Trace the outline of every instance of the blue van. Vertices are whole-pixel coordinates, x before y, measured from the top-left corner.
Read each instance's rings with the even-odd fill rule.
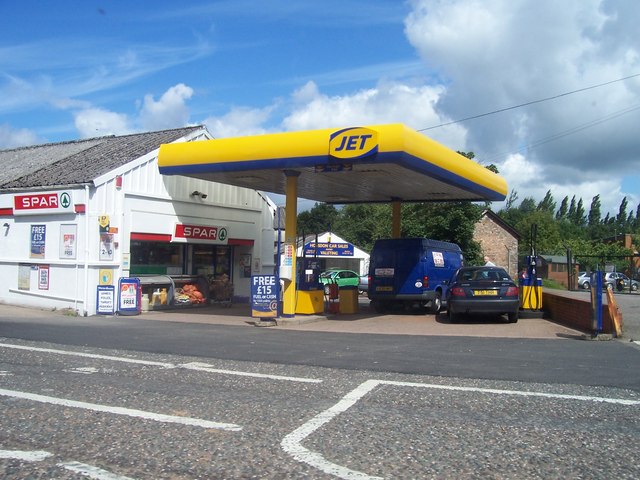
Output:
[[[438,313],[442,307],[442,301],[445,296],[446,283],[463,263],[463,255],[459,246],[453,243],[423,238],[401,238],[399,239],[382,239],[376,241],[370,256],[368,296],[375,311],[381,313],[399,307],[411,309],[428,307],[430,313]]]

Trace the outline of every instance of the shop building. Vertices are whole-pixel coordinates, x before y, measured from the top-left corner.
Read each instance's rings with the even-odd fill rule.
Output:
[[[204,127],[196,127],[40,145],[0,151],[0,277],[0,302],[49,309],[70,309],[81,315],[93,315],[109,309],[109,291],[114,290],[113,310],[118,311],[121,279],[140,278],[139,294],[149,300],[150,308],[187,307],[219,300],[249,302],[251,274],[272,274],[274,270],[274,215],[277,207],[266,194],[256,190],[180,176],[164,176],[159,173],[157,161],[159,145],[213,139]]]

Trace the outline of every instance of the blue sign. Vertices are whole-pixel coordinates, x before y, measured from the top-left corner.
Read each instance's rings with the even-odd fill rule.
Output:
[[[140,280],[137,278],[121,278],[119,282],[118,309],[118,314],[123,315],[138,315],[141,311],[141,295]]]
[[[31,258],[45,258],[46,231],[46,225],[31,225]]]
[[[333,257],[354,257],[354,245],[346,242],[340,243],[320,242],[316,244],[316,242],[308,242],[305,246],[304,251],[304,255],[308,257],[318,256]]]
[[[279,297],[279,283],[275,275],[255,275],[251,277],[251,301],[252,317],[277,317]]]

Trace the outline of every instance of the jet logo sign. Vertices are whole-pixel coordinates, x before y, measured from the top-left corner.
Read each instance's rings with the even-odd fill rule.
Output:
[[[332,133],[330,137],[330,145],[329,154],[333,157],[343,159],[352,159],[365,157],[374,154],[378,152],[378,135],[376,131],[370,129],[359,127],[352,127]]]

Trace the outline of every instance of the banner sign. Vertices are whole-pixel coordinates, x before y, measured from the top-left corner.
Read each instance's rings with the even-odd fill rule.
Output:
[[[36,194],[14,195],[14,215],[39,215],[48,214],[75,213],[70,193],[68,192],[41,192]]]
[[[226,245],[228,240],[228,231],[226,227],[222,226],[190,225],[184,224],[176,224],[172,240],[174,242],[183,242],[187,243],[191,242],[196,243],[206,243]]]
[[[354,257],[354,248],[353,244],[347,243],[324,243],[308,242],[304,248],[304,255],[307,257],[319,256],[336,257]]]
[[[118,312],[121,315],[136,315],[140,313],[141,309],[141,297],[140,280],[137,278],[121,278],[119,281]]]
[[[115,311],[115,287],[112,285],[97,285],[96,312],[97,314],[108,315],[113,315]]]
[[[278,303],[279,283],[275,275],[256,275],[251,277],[251,301],[252,317],[277,317],[278,309]]]

